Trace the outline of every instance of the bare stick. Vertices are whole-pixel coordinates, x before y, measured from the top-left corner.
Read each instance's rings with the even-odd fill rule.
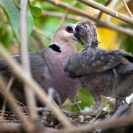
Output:
[[[69,5],[65,3],[61,2],[59,4],[58,2],[58,7],[66,8],[73,12],[78,14],[79,15],[83,16],[94,21],[98,26],[105,27],[109,28],[118,32],[122,32],[120,33],[127,35],[131,37],[133,37],[133,30],[132,30],[128,28],[124,28],[113,24],[108,22],[108,23],[104,21],[102,21],[92,16],[81,10],[77,8],[72,7]],[[44,2],[48,2],[54,4],[56,4],[53,2],[56,2],[52,0],[48,0]]]
[[[133,24],[133,19],[129,17],[114,10],[104,6],[96,2],[89,0],[77,0],[87,5],[99,10],[104,12],[105,13],[110,15],[118,19],[130,24]]]
[[[123,3],[118,3],[120,4],[116,5],[115,9],[116,11],[120,10],[123,6]],[[125,0],[126,3],[128,3],[132,0]]]
[[[18,9],[19,10],[20,10],[20,6],[17,4],[16,0],[13,0],[13,1],[15,5]]]
[[[48,16],[53,17],[62,18],[63,14],[64,13],[57,12],[59,13],[55,12],[57,13],[50,11],[43,11],[41,17],[47,17]],[[73,15],[68,15],[67,14],[66,19],[68,19],[76,21],[80,21],[84,19],[86,19],[81,16],[79,16],[75,15],[77,16]]]
[[[122,0],[123,3],[130,17],[133,18],[133,16],[126,3],[125,0]]]
[[[33,126],[29,121],[25,119],[25,117],[19,107],[13,100],[14,99],[16,99],[12,96],[11,92],[10,94],[6,88],[6,86],[3,79],[2,78],[1,76],[0,78],[0,86],[2,91],[6,96],[6,98],[9,103],[13,109],[14,109],[18,116],[21,121],[23,122],[24,126],[28,127],[24,129],[28,130],[27,131],[27,132],[32,131],[34,127]]]
[[[34,26],[33,29],[34,31],[40,34],[49,40],[51,40],[51,37],[49,36],[44,32],[38,28]]]
[[[67,104],[62,106],[62,108],[72,107],[73,106],[77,105],[81,103],[81,101],[77,101],[79,102],[75,102],[71,104]]]
[[[1,118],[1,121],[3,121],[4,117],[4,113],[6,105],[7,99],[6,101],[6,96],[3,103]],[[12,76],[11,79],[10,79],[8,84],[6,88],[7,90],[8,91],[9,91],[13,82],[14,78]]]
[[[63,23],[65,20],[69,12],[68,8],[66,11],[66,12],[61,19],[60,23],[59,24],[59,25],[63,24]],[[74,6],[77,4],[77,1],[74,0],[71,5]]]
[[[102,107],[100,107],[99,111],[96,116],[94,120],[93,119],[93,124],[95,122],[101,113],[103,109],[105,106],[106,105],[108,104],[112,97],[112,96],[108,99],[107,99]]]
[[[36,45],[37,43],[37,45],[39,48],[40,49],[44,48],[45,47],[45,43],[41,41],[40,36],[41,35],[38,35],[33,29],[32,35],[34,38],[36,42],[35,44],[32,45]]]
[[[108,6],[110,4],[111,0],[105,0],[104,6]],[[103,12],[101,10],[100,13],[99,13],[97,18],[100,19],[102,15]]]
[[[23,67],[27,72],[29,77],[31,77],[31,72],[30,68],[29,59],[27,47],[27,36],[26,27],[27,29],[26,24],[26,14],[27,4],[28,0],[21,0],[20,7],[20,38],[21,54],[22,54],[21,57]],[[35,109],[36,105],[33,91],[26,85],[28,84],[24,84],[24,90],[26,98],[26,102],[29,107],[29,111],[32,119],[37,119],[37,114]]]
[[[6,51],[4,47],[1,44],[0,46],[0,52],[7,63],[13,70],[16,74],[17,76],[21,78],[23,82],[24,82],[30,87],[31,87],[38,97],[42,102],[43,103],[49,107],[54,114],[55,112],[55,114],[65,126],[71,126],[71,125],[68,119],[66,119],[66,118],[61,111],[62,110],[60,110],[49,100],[47,95],[43,89],[39,87],[39,85],[31,78],[27,72],[28,71],[23,70],[23,68],[14,60],[12,58]]]
[[[113,10],[118,2],[119,1],[113,0],[110,5],[110,9],[112,9]],[[113,17],[109,15],[108,14],[105,20],[106,22],[110,22],[110,19]]]

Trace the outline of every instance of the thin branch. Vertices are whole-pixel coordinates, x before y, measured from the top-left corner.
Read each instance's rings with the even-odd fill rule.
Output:
[[[122,0],[123,3],[130,17],[133,18],[133,16],[127,5],[128,4],[124,1],[126,0]]]
[[[34,31],[40,34],[49,40],[51,40],[51,37],[49,36],[44,32],[38,28],[34,26],[33,28],[33,32]]]
[[[32,35],[34,38],[36,42],[34,45],[35,45],[35,44],[39,46],[39,50],[40,49],[44,48],[45,44],[46,43],[42,42],[38,34],[33,30]]]
[[[130,24],[133,24],[133,19],[129,17],[114,10],[104,6],[94,1],[90,0],[77,0],[87,5],[99,10],[104,12],[105,13],[110,15],[118,19]]]
[[[29,77],[31,77],[31,73],[29,61],[29,57],[27,47],[27,39],[26,24],[26,14],[27,4],[28,0],[21,0],[20,7],[20,38],[21,54],[21,58],[23,67],[27,72],[29,75]],[[26,85],[28,84],[24,84],[24,90],[26,98],[26,102],[29,107],[29,111],[32,119],[37,119],[37,114],[35,110],[36,104],[34,94],[32,90]]]
[[[115,9],[116,11],[120,10],[123,6],[123,3],[118,3],[120,4],[116,5]],[[125,0],[126,3],[128,3],[132,0]]]
[[[19,10],[20,10],[20,6],[17,4],[16,0],[13,0],[13,1],[15,5],[18,9]]]
[[[73,106],[77,105],[81,103],[81,101],[77,101],[79,102],[75,102],[71,104],[67,104],[62,106],[62,108],[72,107]]]
[[[108,6],[110,4],[111,0],[105,0],[104,6]],[[101,10],[100,13],[99,13],[97,18],[100,19],[102,15],[103,12]]]
[[[63,13],[55,12],[57,13],[50,11],[43,11],[41,15],[41,17],[48,17],[46,16],[50,17],[48,16],[52,17],[63,18],[61,17],[65,14]],[[68,15],[67,14],[66,19],[68,19],[76,21],[80,21],[84,19],[82,16]]]
[[[112,96],[108,99],[107,99],[102,107],[100,107],[99,111],[96,116],[94,120],[93,119],[93,124],[95,122],[101,113],[104,107],[108,104],[112,97]]]
[[[132,30],[128,28],[124,28],[117,25],[115,25],[111,23],[100,20],[96,18],[81,10],[77,8],[72,7],[69,5],[65,3],[61,2],[59,4],[58,2],[58,7],[66,8],[70,10],[72,12],[77,13],[77,14],[85,17],[94,21],[97,25],[102,27],[106,27],[121,33],[127,35],[131,37],[133,37],[133,30]],[[48,2],[54,4],[55,4],[53,0],[48,0],[44,2]]]
[[[21,78],[23,82],[27,84],[36,94],[38,97],[42,102],[43,103],[48,106],[55,115],[59,118],[63,125],[68,126],[66,127],[70,127],[71,125],[68,119],[66,119],[66,118],[61,111],[62,110],[60,110],[49,100],[47,95],[43,89],[39,87],[39,85],[31,78],[27,72],[28,71],[23,70],[23,68],[14,60],[12,58],[6,51],[4,47],[1,44],[0,46],[0,52],[3,57],[7,63],[13,70],[17,76]]]
[[[119,1],[113,0],[110,5],[110,9],[113,9],[111,10],[115,9],[115,7],[118,2]],[[105,20],[106,22],[110,22],[110,21],[112,17],[113,16],[107,15],[106,19]]]
[[[61,19],[59,25],[63,24],[63,23],[67,17],[69,13],[69,10],[67,8],[66,12]],[[71,5],[74,6],[76,5],[78,1],[76,1],[74,0]]]

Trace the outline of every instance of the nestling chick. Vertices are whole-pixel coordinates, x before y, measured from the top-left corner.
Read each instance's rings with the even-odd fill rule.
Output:
[[[95,31],[95,27],[90,23],[86,21],[78,24],[76,28],[80,29],[80,32],[76,32],[75,34],[78,34],[78,38],[82,38],[84,40],[82,52],[71,56],[65,65],[64,69],[67,76],[73,78],[78,78],[79,81],[82,87],[94,96],[95,102],[95,106],[94,104],[93,109],[97,109],[99,107],[101,98],[100,96],[102,95],[112,97],[110,96],[116,97],[115,107],[113,112],[117,109],[122,101],[122,99],[130,95],[133,91],[133,55],[128,53],[121,50],[115,50],[108,52],[107,52],[103,50],[97,49],[97,43],[98,45],[97,36]],[[81,33],[85,33],[84,35]],[[88,26],[83,26],[86,25]]]

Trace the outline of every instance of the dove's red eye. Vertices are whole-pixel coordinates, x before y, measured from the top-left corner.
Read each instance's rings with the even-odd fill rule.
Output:
[[[69,33],[73,33],[73,28],[70,26],[68,26],[64,29]]]

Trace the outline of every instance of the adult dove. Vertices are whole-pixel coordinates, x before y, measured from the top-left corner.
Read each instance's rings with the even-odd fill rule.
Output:
[[[65,76],[64,69],[63,71],[63,66],[67,59],[71,56],[76,53],[76,46],[79,42],[78,41],[79,39],[74,36],[75,30],[75,24],[64,24],[57,29],[52,38],[49,47],[38,51],[29,53],[30,64],[31,68],[31,72],[34,79],[43,89],[44,91],[48,92],[49,87],[50,88],[54,88],[59,95],[62,103],[68,98],[72,100],[73,100],[75,96],[77,93],[78,85],[76,80],[75,79],[71,79]],[[14,95],[16,99],[19,103],[21,103],[25,104],[25,100],[23,90],[23,84],[21,80],[15,75],[13,71],[7,64],[3,59],[0,59],[0,73],[4,78],[5,82],[8,83],[11,77],[14,77],[14,80],[10,90]],[[13,55],[13,57],[17,62],[21,63],[21,55]],[[1,92],[0,99],[0,108],[2,107],[3,103],[3,96]],[[42,106],[41,102],[37,100],[38,106]]]
[[[133,55],[129,53],[125,52],[121,50],[113,50],[108,52],[97,48],[98,44],[97,37],[95,29],[95,26],[91,23],[87,21],[83,21],[85,22],[80,22],[76,27],[75,29],[80,32],[75,33],[77,37],[83,39],[82,44],[84,44],[83,49],[81,52],[74,55],[69,58],[65,65],[64,70],[67,76],[73,78],[78,78],[79,81],[82,87],[93,95],[95,100],[95,104],[93,107],[94,110],[98,109],[99,105],[100,105],[101,95],[107,96],[111,97],[111,96],[116,98],[115,106],[113,112],[112,110],[112,114],[119,106],[124,98],[130,95],[133,91]]]

